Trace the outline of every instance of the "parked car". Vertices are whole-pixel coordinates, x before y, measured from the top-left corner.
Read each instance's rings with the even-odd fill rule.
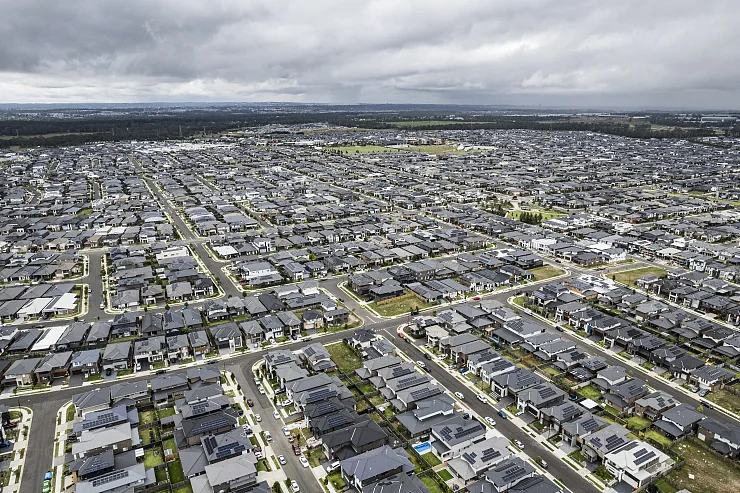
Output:
[[[495,420],[492,417],[488,416],[483,419],[490,425],[493,426],[497,425],[496,424]]]
[[[254,401],[253,403],[252,399],[247,399],[247,403],[249,407],[254,407]]]
[[[43,478],[45,480],[49,480],[53,479],[53,474],[51,471],[47,471],[49,472],[46,472]]]
[[[106,371],[106,376],[111,376],[112,374],[112,370],[111,368],[107,368]]]
[[[569,394],[569,400],[572,401],[577,401],[579,397],[578,394]]]
[[[424,366],[426,366],[424,362],[420,360],[416,361],[416,363],[419,367],[424,368],[426,367]]]
[[[485,394],[477,394],[477,397],[479,401],[486,403],[488,402],[486,397]]]
[[[428,360],[432,360],[432,356],[430,354],[426,353],[424,353],[424,358]]]
[[[305,457],[301,456],[299,459],[300,462],[303,467],[305,468],[309,467],[309,462]]]
[[[496,413],[503,419],[508,419],[507,416],[503,410],[500,410]]]
[[[267,429],[264,433],[266,441],[270,442],[272,441],[272,437],[270,432]]]
[[[278,411],[276,410],[274,410],[273,413],[273,417],[276,419],[280,419],[280,415]]]
[[[264,389],[260,384],[258,387],[258,392],[263,395],[266,393]]]
[[[164,374],[168,371],[165,369],[161,369],[156,371],[156,375],[159,375]]]
[[[12,443],[6,440],[7,441],[4,441],[0,442],[0,448],[6,448],[10,446],[11,444]]]
[[[281,465],[285,465],[287,462],[287,461],[283,455],[278,455],[278,461]]]
[[[261,420],[262,420],[260,415],[259,414],[255,414],[255,419],[257,422],[261,422]]]
[[[334,461],[336,462],[331,463],[326,469],[328,473],[330,473],[340,468],[340,462],[338,461]]]
[[[49,480],[45,480],[43,483],[42,489],[42,493],[50,493],[51,491],[51,481]]]
[[[709,390],[707,389],[703,389],[699,391],[698,394],[701,397],[705,397],[709,392]]]
[[[518,448],[523,450],[524,449],[524,445],[520,440],[516,439],[513,440],[514,445],[518,447]]]
[[[12,429],[17,427],[18,426],[18,422],[7,422],[3,424],[4,429],[5,428],[9,428]]]
[[[461,392],[457,391],[459,392],[455,392],[454,394],[458,399],[463,400],[464,400],[464,396]]]
[[[295,480],[291,480],[291,488],[294,493],[296,493],[300,491],[300,488],[298,484]]]
[[[291,436],[290,430],[286,427],[283,427],[282,432],[283,430],[284,435],[287,437]]]
[[[300,446],[296,444],[293,444],[293,450],[296,456],[300,456],[302,453]]]
[[[101,301],[100,306],[99,304],[99,308],[102,310],[105,309],[105,301]]]

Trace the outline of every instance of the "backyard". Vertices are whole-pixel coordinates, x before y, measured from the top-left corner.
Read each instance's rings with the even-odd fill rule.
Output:
[[[354,350],[349,346],[342,342],[328,345],[325,347],[330,354],[332,359],[337,365],[340,371],[344,373],[348,373],[353,371],[362,366],[362,358],[354,352]]]
[[[167,467],[169,473],[170,483],[178,483],[184,481],[184,473],[181,464],[179,460],[167,463]]]
[[[657,267],[645,267],[643,268],[633,269],[620,272],[614,274],[614,279],[618,282],[631,286],[637,286],[637,279],[643,276],[649,275],[664,276],[667,274],[667,270]]]
[[[589,399],[596,400],[600,398],[601,394],[596,388],[591,385],[587,385],[582,387],[577,390],[577,393],[584,397]]]
[[[688,439],[674,445],[673,450],[681,455],[685,462],[682,468],[672,472],[665,477],[666,482],[678,489],[688,489],[693,493],[718,493],[740,491],[740,466],[724,459],[717,455],[706,446],[698,442]],[[689,479],[690,474],[695,479]]]
[[[627,428],[631,430],[638,431],[644,430],[649,427],[652,423],[650,420],[639,416],[633,416],[626,419],[627,423]]]
[[[164,462],[163,457],[162,449],[159,447],[155,447],[150,449],[145,450],[144,463],[146,468],[151,468],[163,463]]]

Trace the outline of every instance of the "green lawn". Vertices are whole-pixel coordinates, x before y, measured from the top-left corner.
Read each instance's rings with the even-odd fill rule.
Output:
[[[421,480],[431,493],[445,493],[440,484],[432,477],[428,476],[423,476],[425,477],[421,477]]]
[[[568,455],[569,459],[570,458],[577,463],[581,465],[585,465],[586,463],[586,459],[584,455],[582,454],[580,450],[575,450],[569,454]]]
[[[329,482],[334,486],[336,490],[342,490],[346,485],[346,483],[342,477],[340,470],[336,470],[326,476]]]
[[[654,440],[667,448],[671,447],[673,443],[672,440],[655,430],[649,430],[645,432],[645,438],[650,438]]]
[[[66,421],[70,421],[74,420],[76,412],[76,409],[74,405],[70,405],[67,409],[66,414]]]
[[[438,473],[438,474],[443,481],[448,481],[452,479],[453,475],[446,469],[442,469],[436,472]]]
[[[175,483],[181,482],[185,479],[183,471],[180,460],[169,462],[167,466],[169,474],[170,482]]]
[[[681,469],[673,471],[665,477],[665,480],[677,489],[688,489],[693,493],[719,493],[740,491],[740,465],[726,461],[717,455],[705,445],[690,439],[687,439],[673,446],[673,450],[681,455],[685,462]],[[693,475],[695,479],[689,479],[689,474]]]
[[[163,463],[164,462],[162,449],[160,447],[156,447],[151,449],[146,449],[144,457],[144,463],[146,468],[151,468]],[[154,455],[156,450],[156,455]]]
[[[164,440],[162,446],[164,451],[165,450],[172,450],[173,453],[177,453],[177,450],[174,438],[171,438]]]
[[[172,493],[193,493],[192,487],[190,484],[186,484],[172,491]]]
[[[158,484],[168,482],[167,471],[164,469],[160,469],[155,471],[155,477]]]
[[[619,272],[614,275],[614,279],[618,282],[631,286],[637,286],[637,279],[643,276],[651,274],[658,276],[664,276],[667,274],[667,270],[657,267],[645,267],[643,268],[633,269]]]
[[[313,467],[320,465],[320,460],[325,459],[325,455],[320,447],[312,449],[308,449],[304,454],[308,461],[310,466]]]
[[[555,277],[561,275],[565,272],[563,269],[555,267],[549,265],[545,265],[540,267],[535,268],[528,271],[530,273],[534,275],[534,282],[541,281]]]
[[[156,426],[146,430],[140,430],[140,437],[142,441],[142,445],[148,445],[159,440],[160,436],[158,427]]]
[[[666,481],[666,480],[662,478],[655,482],[655,484],[662,493],[676,493],[680,490],[674,486]]]
[[[414,465],[415,470],[413,471],[417,474],[421,472],[426,469],[426,467],[422,465],[422,464],[417,457],[412,451],[410,447],[406,447],[406,452],[408,453],[410,462]]]
[[[614,475],[607,470],[605,466],[601,465],[593,472],[594,475],[604,481],[608,484],[614,479]]]
[[[596,388],[591,385],[587,385],[577,390],[577,393],[581,395],[585,398],[596,400],[601,397],[601,393]]]
[[[434,467],[442,463],[441,462],[432,452],[428,452],[424,454],[423,453],[422,458],[432,467]]]
[[[627,423],[627,428],[631,430],[640,431],[645,429],[649,427],[652,423],[650,420],[639,416],[633,416],[626,419]]]
[[[160,420],[161,419],[171,416],[175,414],[175,412],[174,408],[169,407],[171,408],[164,408],[157,411],[157,414]]]
[[[381,304],[374,302],[370,303],[368,306],[382,316],[391,317],[396,316],[410,312],[414,310],[420,310],[434,306],[413,294],[409,293],[408,294],[397,297]]]
[[[330,354],[332,359],[337,365],[340,371],[344,373],[350,373],[362,366],[362,360],[361,356],[357,355],[351,347],[342,342],[328,345],[325,347]]]
[[[710,392],[707,396],[708,400],[717,404],[735,413],[740,413],[740,396],[734,394],[725,389],[722,389]]]

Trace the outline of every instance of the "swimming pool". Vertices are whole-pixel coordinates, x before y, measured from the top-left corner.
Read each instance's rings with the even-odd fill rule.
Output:
[[[413,446],[417,453],[422,454],[429,452],[431,450],[431,446],[429,442],[423,442]]]

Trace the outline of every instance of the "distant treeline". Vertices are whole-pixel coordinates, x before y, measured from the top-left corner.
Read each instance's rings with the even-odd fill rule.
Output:
[[[519,116],[494,115],[471,117],[485,119],[485,121],[468,120],[457,123],[435,124],[434,119],[438,120],[445,117],[429,112],[368,113],[360,112],[270,112],[240,111],[225,108],[206,110],[186,110],[181,113],[149,116],[120,114],[108,116],[84,116],[77,118],[31,117],[19,119],[0,120],[0,148],[46,146],[67,146],[102,141],[155,140],[168,140],[212,135],[227,130],[271,124],[288,125],[314,123],[318,122],[373,129],[399,129],[389,121],[415,121],[413,127],[403,127],[416,130],[485,129],[499,130],[508,129],[526,129],[548,131],[585,131],[639,138],[695,138],[716,135],[713,128],[692,128],[677,120],[666,116],[656,117],[660,124],[673,126],[668,129],[655,129],[648,123],[631,124],[627,121],[580,120],[567,117]],[[724,129],[727,136],[740,135],[738,127]],[[428,125],[422,120],[430,120]]]

